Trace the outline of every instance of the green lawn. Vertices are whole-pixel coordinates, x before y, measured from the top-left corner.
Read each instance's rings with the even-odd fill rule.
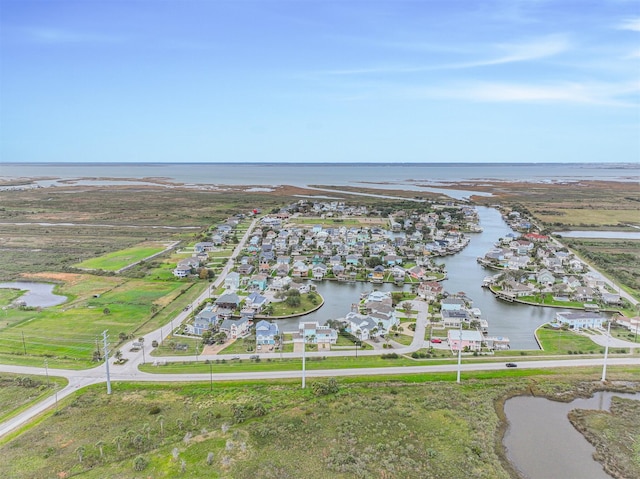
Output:
[[[547,326],[543,326],[537,330],[537,334],[545,354],[563,354],[604,353],[604,347],[598,345],[586,337],[571,331],[566,331],[559,329],[554,329]]]
[[[7,323],[0,323],[0,360],[3,356],[17,359],[22,356],[48,357],[53,367],[57,360],[82,362],[86,368],[94,365],[91,361],[93,353],[100,344],[100,339],[103,331],[108,330],[112,346],[117,343],[119,333],[138,334],[148,331],[175,316],[189,299],[196,296],[198,291],[189,291],[194,284],[174,282],[154,282],[102,276],[79,275],[79,280],[61,285],[57,289],[58,293],[68,296],[69,301],[61,305],[41,310],[7,310]],[[152,307],[157,309],[156,315],[152,315]]]
[[[84,261],[73,266],[78,268],[87,269],[98,269],[108,271],[116,271],[135,262],[140,261],[155,254],[160,252],[166,248],[166,244],[154,242],[146,242],[140,245],[106,254],[102,256]]]

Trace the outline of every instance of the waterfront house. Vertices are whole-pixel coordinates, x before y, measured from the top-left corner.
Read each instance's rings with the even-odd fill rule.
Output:
[[[558,312],[556,315],[556,322],[569,325],[569,329],[577,330],[587,328],[602,328],[605,318],[599,314],[592,312]]]
[[[236,339],[243,336],[247,334],[249,330],[250,324],[249,318],[245,316],[238,319],[234,319],[230,318],[224,319],[220,325],[220,331],[226,333],[228,338],[232,339]]]
[[[322,280],[326,274],[327,272],[327,268],[324,264],[320,263],[317,264],[316,264],[312,267],[312,271],[313,279],[316,280]]]
[[[480,351],[484,339],[481,333],[476,330],[469,330],[449,329],[447,335],[447,339],[451,352],[457,352],[461,349],[464,350],[466,349],[470,351]]]
[[[277,324],[269,322],[265,320],[262,320],[257,323],[255,328],[256,338],[256,345],[275,345],[275,337],[279,335],[279,329]]]
[[[304,342],[307,344],[315,344],[318,346],[318,350],[325,350],[330,349],[332,344],[336,344],[338,336],[338,332],[327,325],[321,325],[317,322],[300,322],[298,332],[294,336],[294,342]]]
[[[263,296],[257,292],[252,292],[245,300],[245,307],[249,308],[258,313],[268,302],[267,297]]]
[[[227,293],[222,295],[217,299],[215,300],[214,304],[219,308],[234,310],[239,306],[240,300],[239,296],[235,293]]]
[[[363,341],[383,335],[385,333],[385,329],[380,325],[379,326],[377,320],[368,315],[363,315],[352,311],[345,316],[345,320],[347,323],[347,330],[359,339]]]

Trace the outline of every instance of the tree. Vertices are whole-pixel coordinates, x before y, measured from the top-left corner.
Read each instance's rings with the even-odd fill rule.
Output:
[[[410,315],[412,308],[413,304],[409,301],[404,301],[401,306],[403,309],[405,313],[408,317]]]
[[[134,459],[133,463],[133,467],[135,471],[142,471],[147,467],[148,463],[147,459],[140,455]]]
[[[299,295],[288,295],[286,300],[285,301],[286,304],[291,307],[296,307],[300,305],[301,303],[301,299],[299,293],[297,294]]]
[[[104,444],[105,443],[101,440],[100,440],[95,443],[96,448],[100,449],[99,450],[100,458],[103,458],[104,456],[103,450]]]
[[[128,336],[126,333],[122,332],[120,332],[118,336],[118,337],[121,342],[126,340]]]
[[[156,420],[159,424],[160,425],[160,429],[161,435],[164,435],[164,424],[165,418],[163,415],[159,415]]]
[[[118,363],[119,362],[122,360],[123,354],[121,350],[117,350],[114,354],[114,357]]]
[[[119,452],[121,451],[121,445],[123,438],[123,437],[118,435],[114,437],[113,441],[116,445],[118,453]]]
[[[78,457],[78,460],[81,464],[83,461],[83,459],[85,451],[85,447],[84,446],[80,446],[76,448],[75,451]]]

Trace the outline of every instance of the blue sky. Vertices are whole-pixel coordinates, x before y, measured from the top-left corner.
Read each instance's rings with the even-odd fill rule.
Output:
[[[636,0],[577,0],[269,1],[204,1],[0,0],[0,161],[5,162],[631,162],[640,162],[640,7]]]

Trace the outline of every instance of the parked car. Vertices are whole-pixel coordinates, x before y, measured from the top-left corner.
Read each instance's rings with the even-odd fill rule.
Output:
[[[432,338],[431,341],[431,343],[435,343],[437,344],[442,343],[442,340],[438,338]]]
[[[240,358],[240,356],[234,356],[230,359],[235,360],[239,360]]]
[[[506,367],[511,367],[509,368],[517,367],[517,364],[512,362],[508,362],[510,363],[506,363]]]
[[[251,360],[255,360],[259,359],[259,355],[251,355],[250,358]]]
[[[262,348],[262,345],[257,345],[257,348],[256,348],[259,352]]]

